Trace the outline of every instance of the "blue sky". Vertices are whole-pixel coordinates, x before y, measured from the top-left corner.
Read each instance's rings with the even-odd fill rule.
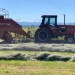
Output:
[[[49,15],[50,14],[54,14],[58,15],[58,22],[63,22],[63,14],[67,15],[66,16],[66,22],[75,22],[75,0],[0,0],[0,8],[4,8],[8,10],[10,14],[10,16],[9,14],[10,18],[15,19],[13,20],[22,19],[26,21],[36,21],[34,20],[39,19],[40,20],[41,19],[41,15],[48,14]],[[0,13],[2,13],[1,11]]]

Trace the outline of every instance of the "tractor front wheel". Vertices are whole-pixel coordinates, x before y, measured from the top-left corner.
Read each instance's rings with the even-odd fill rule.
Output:
[[[69,43],[74,43],[74,36],[73,35],[69,35],[65,37],[66,42]]]
[[[51,33],[49,29],[47,28],[42,28],[38,29],[35,33],[35,42],[38,43],[49,43],[51,38]]]

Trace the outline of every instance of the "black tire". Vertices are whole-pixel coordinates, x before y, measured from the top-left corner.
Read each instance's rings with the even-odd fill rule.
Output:
[[[65,41],[68,43],[74,43],[74,36],[73,35],[69,35],[65,37]]]
[[[6,43],[8,40],[6,36],[4,35],[9,32],[5,32],[2,38]]]
[[[38,43],[49,43],[51,39],[51,33],[49,29],[47,28],[42,28],[38,29],[35,33],[35,37],[34,35],[35,38],[35,42]]]
[[[4,41],[4,43],[10,43],[14,40],[13,39],[9,41],[7,37],[6,38],[5,34],[10,34],[7,32],[5,32],[2,38]]]

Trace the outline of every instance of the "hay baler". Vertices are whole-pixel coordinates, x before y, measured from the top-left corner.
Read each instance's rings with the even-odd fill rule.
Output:
[[[17,34],[22,35],[28,37],[26,38],[31,38],[29,34],[25,32],[22,28],[22,26],[20,26],[17,22],[16,23],[13,19],[9,18],[9,15],[8,11],[2,8],[0,8],[0,11],[3,11],[5,14],[0,15],[0,39],[4,40],[4,42],[11,42],[13,39],[11,33],[10,35],[11,32],[15,33],[15,37]],[[8,18],[6,17],[7,15],[8,17]],[[7,12],[7,13],[6,14],[6,12]]]

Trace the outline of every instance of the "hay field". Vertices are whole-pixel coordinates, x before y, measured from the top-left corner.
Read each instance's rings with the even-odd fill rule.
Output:
[[[55,43],[49,44],[43,44],[45,43],[39,44],[40,43],[36,44],[32,42],[28,43],[24,43],[10,44],[0,44],[0,75],[74,75],[75,73],[75,44],[62,44],[64,43],[56,44]],[[24,28],[25,31],[27,31],[26,29]]]
[[[26,43],[19,43],[17,44],[0,44],[0,75],[74,75],[75,73],[75,45],[73,44],[42,44]],[[45,53],[47,52],[51,54],[52,55],[47,57],[48,61],[43,60],[39,61],[41,60],[30,60],[28,59],[32,59],[33,58],[29,58],[33,53],[33,55],[37,54],[38,59],[40,59],[41,56],[38,56],[40,54],[44,52]],[[19,54],[17,53],[25,54],[26,56],[24,59],[22,56],[18,57],[12,56],[15,54]],[[59,59],[64,57],[65,56],[64,60],[63,58],[64,61],[62,61]],[[63,57],[61,57],[57,55],[61,55]],[[73,55],[74,57],[74,59],[72,59]],[[67,61],[65,63],[65,60],[69,60]],[[70,58],[71,56],[71,61],[70,62]],[[44,57],[43,55],[42,59]],[[28,60],[26,60],[27,58]],[[34,50],[36,51],[33,51]],[[20,60],[21,59],[23,60]],[[55,61],[52,61],[53,60]],[[58,60],[60,61],[57,61]]]

